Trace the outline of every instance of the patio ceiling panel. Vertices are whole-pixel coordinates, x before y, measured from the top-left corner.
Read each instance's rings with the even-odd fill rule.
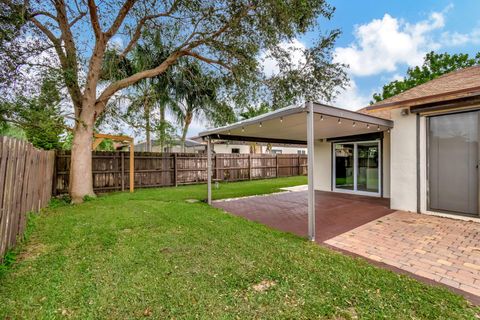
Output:
[[[234,140],[294,143],[306,143],[307,139],[307,134],[306,130],[307,124],[307,109],[303,106],[295,106],[281,109],[264,115],[238,122],[234,124],[206,131],[200,133],[200,136],[213,138]],[[392,121],[317,103],[314,103],[313,107],[314,111],[314,124],[315,122],[314,135],[315,139],[331,138],[356,135],[388,130],[394,126]]]

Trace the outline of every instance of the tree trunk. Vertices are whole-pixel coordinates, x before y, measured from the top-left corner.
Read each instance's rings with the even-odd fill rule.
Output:
[[[76,108],[77,119],[74,129],[74,136],[72,145],[69,186],[69,192],[73,203],[82,203],[85,196],[95,196],[93,189],[92,156],[92,148],[93,134],[95,119],[103,110],[96,111],[96,95],[97,85],[104,53],[106,46],[106,42],[102,40],[96,42],[93,55],[90,61],[81,108]]]
[[[75,126],[71,154],[70,176],[69,183],[69,192],[71,197],[72,203],[82,203],[85,196],[95,196],[93,189],[92,162],[92,145],[94,121],[94,113],[92,111],[90,116],[83,116]],[[83,110],[82,115],[85,115],[87,110]]]
[[[182,146],[182,151],[185,152],[185,144],[186,136],[188,132],[189,125],[191,124],[193,114],[187,111],[185,117],[184,122],[184,126],[182,132],[181,142]]]

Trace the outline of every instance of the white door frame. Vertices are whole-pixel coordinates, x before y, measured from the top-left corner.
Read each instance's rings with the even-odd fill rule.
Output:
[[[332,189],[334,192],[354,194],[361,195],[370,196],[381,197],[382,179],[382,152],[381,147],[382,145],[380,140],[366,140],[364,141],[340,142],[333,143],[332,156],[333,156],[332,167]],[[377,143],[379,152],[378,153],[378,192],[374,192],[362,191],[357,190],[357,183],[358,161],[358,144],[367,143],[373,143],[373,142]],[[353,155],[354,159],[353,168],[353,175],[354,181],[353,190],[344,189],[336,187],[336,145],[342,145],[345,144],[353,144],[354,148]]]

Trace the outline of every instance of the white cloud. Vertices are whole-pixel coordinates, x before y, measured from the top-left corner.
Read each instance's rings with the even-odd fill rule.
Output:
[[[371,98],[373,94],[365,95],[360,92],[353,78],[350,82],[348,87],[344,90],[340,92],[333,105],[341,108],[355,111],[368,105]]]
[[[404,80],[404,76],[401,75],[397,73],[396,73],[392,75],[387,82],[400,81]]]
[[[421,64],[424,55],[427,51],[438,49],[440,46],[439,42],[433,39],[433,31],[443,28],[445,24],[444,14],[451,7],[448,7],[441,12],[433,12],[428,19],[412,24],[400,19],[395,18],[388,14],[385,14],[382,19],[375,19],[368,23],[355,27],[355,42],[346,47],[339,47],[335,49],[335,61],[348,64],[352,75],[363,76],[373,75],[385,72],[393,72],[397,70],[397,66],[401,64],[406,64],[410,66]]]
[[[299,66],[303,63],[305,63],[305,59],[303,53],[306,48],[304,44],[297,39],[295,39],[290,42],[285,42],[280,44],[281,49],[286,49],[289,54],[289,59],[291,63],[291,67],[294,68]],[[269,77],[278,73],[279,72],[279,68],[277,60],[270,56],[272,55],[267,51],[260,56],[260,62],[263,68],[265,75]]]
[[[118,36],[114,36],[116,37],[111,38],[107,45],[109,48],[114,49],[118,51],[122,50],[125,47],[124,42],[122,38]]]
[[[442,33],[441,38],[441,44],[446,47],[461,46],[467,44],[480,44],[480,27],[476,27],[471,32],[467,33],[451,32],[447,31]]]

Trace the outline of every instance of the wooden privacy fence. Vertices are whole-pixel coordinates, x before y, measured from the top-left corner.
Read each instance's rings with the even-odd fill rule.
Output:
[[[182,153],[162,153],[134,152],[134,182],[135,188],[172,186],[200,183],[205,183],[207,179],[207,158],[206,154]],[[213,179],[217,181],[235,181],[305,175],[307,171],[307,156],[292,154],[279,155],[263,154],[216,154],[212,156]],[[92,155],[93,163],[93,183],[95,192],[106,192],[127,189],[129,184],[129,163],[130,157],[128,152],[109,152],[93,151]],[[54,194],[60,194],[67,193],[70,165],[70,151],[57,151],[54,182]]]
[[[45,151],[34,148],[30,143],[7,137],[0,137],[0,262],[5,253],[16,244],[17,239],[22,235],[25,229],[27,216],[27,212],[37,212],[48,204],[52,191],[52,183],[55,155],[54,151]]]

